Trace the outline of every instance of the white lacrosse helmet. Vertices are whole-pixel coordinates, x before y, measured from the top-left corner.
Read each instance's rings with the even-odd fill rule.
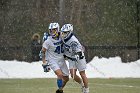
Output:
[[[73,31],[73,25],[71,24],[66,24],[62,26],[61,31],[61,37],[64,39],[68,38],[71,34]]]
[[[58,35],[59,29],[59,24],[57,23],[50,23],[49,28],[49,33],[52,37],[56,37]]]

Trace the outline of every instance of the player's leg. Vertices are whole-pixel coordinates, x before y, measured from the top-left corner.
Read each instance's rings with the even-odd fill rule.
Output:
[[[62,91],[63,87],[63,74],[59,66],[57,61],[55,60],[49,60],[49,64],[50,64],[52,70],[53,70],[57,77],[57,81],[58,91],[57,89],[56,93],[63,93],[63,89]]]
[[[60,88],[55,92],[58,93],[63,93],[63,89],[68,81],[69,81],[69,71],[67,66],[65,62],[65,60],[61,60],[61,62],[60,60],[58,65],[60,69],[55,71],[56,74],[58,78],[57,81],[58,88]],[[61,84],[61,82],[62,82],[62,83]]]
[[[81,61],[80,59],[77,65],[77,67],[79,71],[81,77],[84,84],[84,89],[83,87],[84,91],[83,93],[89,93],[88,81],[85,71],[86,67],[86,63],[85,59],[81,59]]]
[[[69,76],[63,76],[63,83],[62,90],[64,88],[66,84],[69,80]]]
[[[60,69],[56,69],[58,70],[54,71],[57,76],[57,85],[59,89],[62,89],[63,87],[63,74],[61,70]]]
[[[66,84],[69,80],[69,70],[66,64],[65,60],[61,60],[62,64],[61,63],[60,68],[63,74],[63,88],[64,88]]]
[[[88,81],[87,77],[85,73],[85,69],[84,71],[81,71],[79,72],[83,81],[84,85],[83,93],[89,93]]]
[[[81,85],[82,88],[84,86],[82,80],[81,79],[76,73],[77,70],[75,69],[70,69],[70,74],[73,79],[78,83]]]
[[[57,76],[57,80],[58,90],[56,90],[56,93],[63,93],[63,89],[67,82],[68,82],[69,78],[68,76],[63,76],[63,74],[61,70],[59,69],[55,71],[55,73]]]
[[[83,83],[81,78],[76,74],[77,69],[76,64],[76,62],[71,60],[67,60],[69,61],[69,65],[70,73],[71,77],[78,83],[82,86],[80,87],[83,87]]]

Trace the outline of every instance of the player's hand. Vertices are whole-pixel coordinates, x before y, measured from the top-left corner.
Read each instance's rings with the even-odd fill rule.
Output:
[[[84,56],[82,52],[77,52],[75,56],[75,59],[78,61],[84,58]]]
[[[49,64],[47,62],[46,64],[42,64],[42,66],[44,70],[44,72],[49,72],[51,69]]]

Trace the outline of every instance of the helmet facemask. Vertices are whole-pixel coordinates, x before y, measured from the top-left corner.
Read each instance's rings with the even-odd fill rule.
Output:
[[[61,32],[61,35],[62,39],[66,39],[68,36],[69,38],[69,36],[71,32],[69,31],[65,32]]]
[[[73,25],[71,24],[66,24],[62,26],[61,31],[61,37],[62,39],[66,39],[69,38],[73,31]]]
[[[50,36],[52,36],[54,38],[58,36],[59,28],[59,24],[57,23],[50,23],[49,28],[49,32]]]
[[[57,28],[53,28],[55,29],[50,29],[49,32],[50,35],[55,38],[56,36],[57,38],[58,34]]]

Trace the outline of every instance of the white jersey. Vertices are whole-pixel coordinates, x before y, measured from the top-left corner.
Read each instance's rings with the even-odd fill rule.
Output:
[[[69,69],[73,69],[74,68],[79,70],[80,71],[84,71],[86,68],[86,62],[83,51],[84,51],[82,46],[76,37],[72,34],[71,35],[68,39],[66,39],[64,40],[65,44],[64,45],[64,50],[65,48],[64,53],[67,57],[69,62]],[[75,61],[71,59],[76,58],[75,56],[79,51],[81,54],[79,58],[80,58],[80,59],[76,61],[75,59]]]
[[[74,53],[81,52],[79,51],[83,52],[83,47],[82,46],[76,37],[72,34],[71,35],[67,40],[64,40],[65,44],[64,45],[64,50],[65,48],[64,54],[68,57],[74,58]]]
[[[53,39],[50,35],[47,40],[43,43],[43,47],[46,49],[47,55],[47,60],[59,60],[63,59],[63,55],[62,44],[62,40],[60,38],[57,40]]]

